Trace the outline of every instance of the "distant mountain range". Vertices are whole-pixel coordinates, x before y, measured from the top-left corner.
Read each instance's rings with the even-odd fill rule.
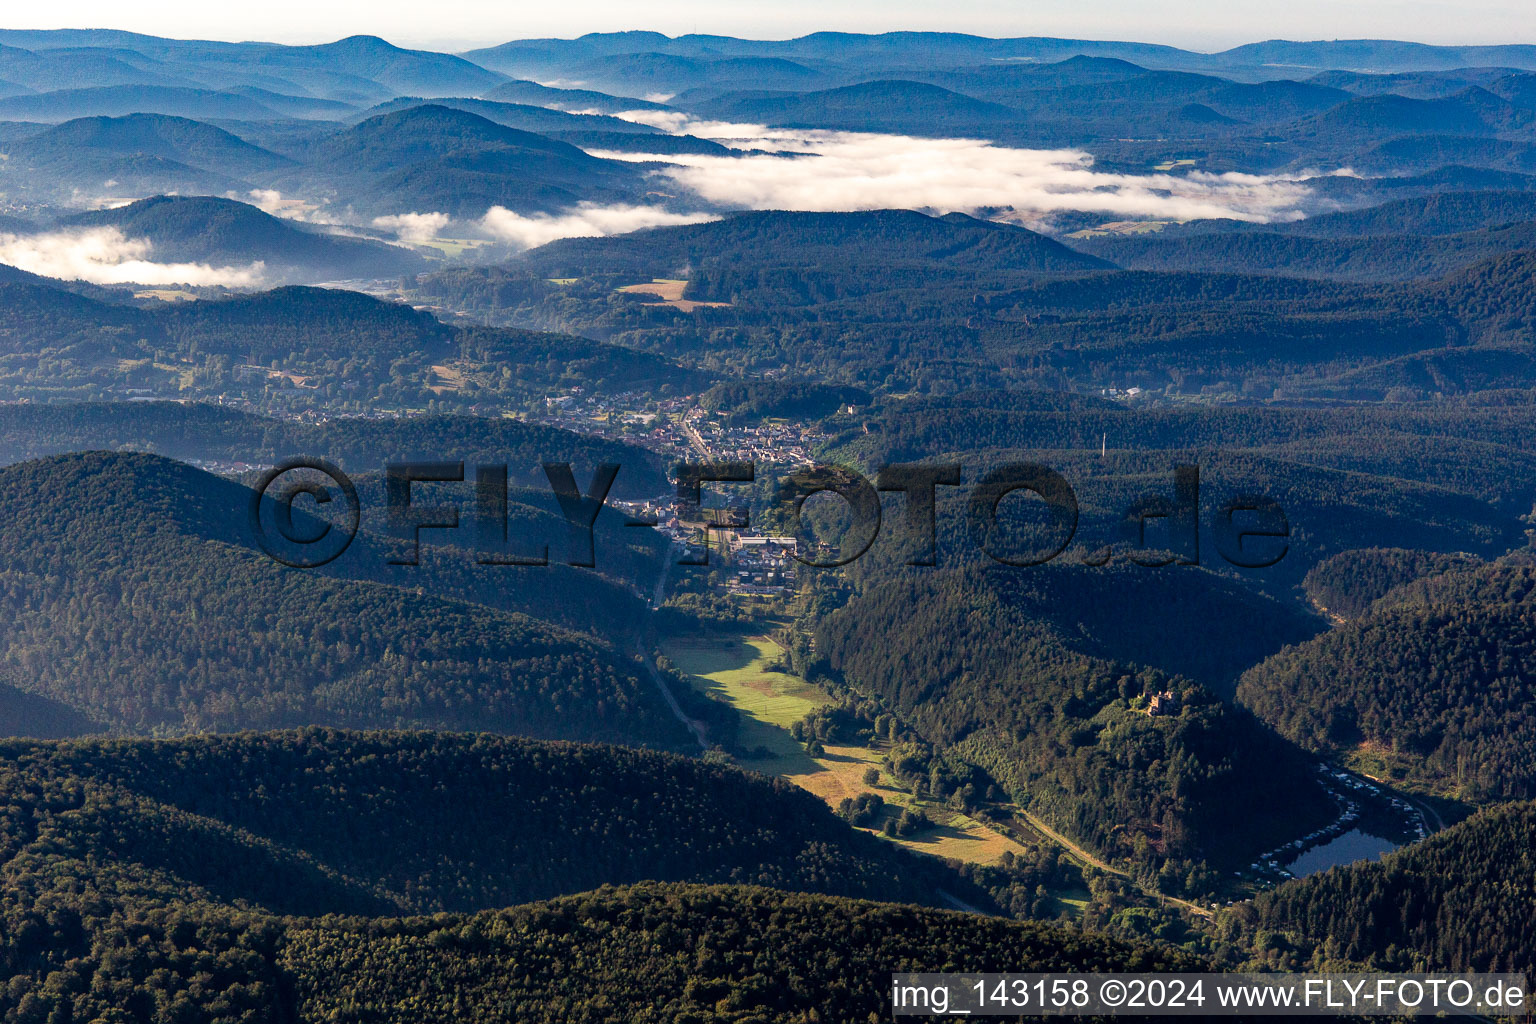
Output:
[[[592,33],[575,39],[520,40],[463,54],[467,59],[514,77],[526,77],[529,69],[547,70],[562,61],[567,69],[584,61],[638,54],[713,60],[756,58],[796,62],[816,68],[852,68],[860,65],[913,66],[980,64],[996,61],[1048,63],[1081,54],[1128,60],[1144,66],[1181,70],[1242,71],[1265,78],[1291,77],[1296,71],[1337,69],[1379,73],[1489,66],[1536,69],[1536,46],[1441,46],[1385,40],[1313,42],[1272,41],[1245,45],[1216,53],[1201,53],[1163,45],[1134,42],[1031,37],[1001,39],[940,32],[894,32],[879,34],[821,32],[781,42],[701,35],[666,36],[655,32]]]
[[[515,41],[457,56],[405,49],[362,35],[315,47],[177,40],[112,31],[62,30],[41,32],[0,31],[0,216],[39,224],[68,222],[82,209],[168,195],[285,201],[320,219],[419,240],[440,234],[442,257],[482,262],[552,236],[599,233],[780,203],[780,191],[761,184],[763,150],[822,129],[976,141],[975,146],[1085,151],[1094,171],[1138,176],[1147,201],[1128,203],[1127,218],[1151,217],[1160,204],[1182,220],[1179,181],[1193,174],[1276,174],[1287,183],[1255,187],[1295,195],[1284,204],[1257,203],[1253,217],[1287,217],[1477,190],[1525,191],[1536,184],[1536,47],[1436,47],[1388,41],[1268,42],[1207,54],[1142,43],[1041,38],[993,39],[949,33],[817,34],[780,42],[636,32]],[[1075,252],[995,231],[984,247],[993,259],[1049,273],[1100,266],[1092,257],[1151,269],[1179,259],[1178,234],[1094,239]],[[1380,279],[1380,260],[1359,246],[1287,241],[1285,251],[1254,239],[1225,238],[1205,249],[1200,265]],[[1396,276],[1426,276],[1527,244],[1521,232],[1478,223],[1476,237],[1441,241],[1394,267]],[[295,268],[288,281],[346,267],[410,271],[415,257],[352,245],[345,259],[320,258],[312,234],[286,236],[298,248],[269,263]],[[728,235],[753,221],[646,239],[665,248],[625,266],[679,266],[727,259]],[[1097,230],[1114,213],[1023,209],[1049,231]],[[759,161],[736,191],[716,158],[744,156]],[[915,235],[906,248],[876,238],[875,250],[916,258],[935,249]],[[759,129],[710,129],[710,121],[780,130],[774,143],[752,141]],[[247,217],[246,235],[277,239],[274,226]],[[1236,188],[1236,181],[1196,178],[1190,191]],[[805,256],[804,243],[787,237],[768,243]],[[1009,217],[1008,206],[971,209],[979,217]],[[493,243],[473,253],[452,238]],[[484,220],[495,207],[510,211],[511,220]],[[1213,222],[1209,234],[1244,232]]]
[[[460,100],[447,107],[419,101],[403,101],[348,126],[330,123],[281,140],[284,154],[253,144],[212,123],[159,113],[82,117],[23,135],[8,144],[3,174],[37,203],[76,205],[80,196],[108,198],[163,193],[243,196],[262,185],[305,195],[336,196],[368,216],[420,210],[476,219],[494,205],[516,210],[556,211],[584,201],[641,201],[643,175],[634,165],[595,158],[572,144],[503,123],[540,124],[542,128],[615,137],[630,123],[604,117],[587,117],[487,101]],[[641,149],[665,149],[673,137],[632,125],[633,133],[658,140]],[[253,103],[233,94],[203,94],[199,101]]]
[[[250,189],[247,179],[282,173],[294,165],[290,159],[253,145],[224,130],[204,122],[159,114],[133,114],[123,117],[87,117],[68,121],[8,144],[5,174],[38,200],[66,203],[88,188],[87,196],[132,196],[169,192],[211,194]]]
[[[399,48],[373,36],[354,36],[328,44],[309,46],[176,40],[111,30],[5,31],[0,32],[0,78],[37,91],[115,85],[155,85],[224,89],[248,86],[294,96],[312,96],[352,103],[378,102],[397,95],[475,94],[491,89],[505,77],[456,56]]]

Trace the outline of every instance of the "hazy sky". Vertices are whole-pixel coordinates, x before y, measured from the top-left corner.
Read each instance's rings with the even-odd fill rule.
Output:
[[[1536,42],[1536,0],[1046,0],[777,0],[746,3],[699,0],[566,0],[557,3],[498,0],[380,0],[337,2],[270,0],[248,5],[205,0],[60,0],[42,5],[10,1],[0,12],[0,28],[109,27],[185,38],[254,39],[299,43],[326,41],[354,33],[378,34],[400,45],[458,49],[532,36],[574,36],[588,31],[647,28],[675,35],[693,31],[780,39],[822,29],[862,31],[941,29],[997,36],[1043,35],[1146,40],[1208,50],[1266,38],[1317,39],[1372,37],[1460,43]]]

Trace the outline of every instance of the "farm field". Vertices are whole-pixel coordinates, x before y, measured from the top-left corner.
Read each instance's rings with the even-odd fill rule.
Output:
[[[742,767],[785,779],[816,795],[834,808],[844,799],[872,791],[897,810],[913,805],[925,811],[936,825],[915,835],[893,840],[919,852],[981,864],[994,864],[1008,851],[1023,853],[1023,846],[972,818],[933,801],[921,800],[895,788],[883,771],[879,784],[872,786],[862,780],[868,768],[882,769],[882,750],[877,746],[826,746],[823,756],[812,758],[788,730],[814,708],[833,702],[827,691],[790,673],[770,670],[769,666],[783,655],[782,647],[765,635],[671,638],[662,643],[663,652],[704,694],[734,706],[743,716],[739,745],[755,755],[737,758]]]
[[[461,258],[468,254],[472,254],[475,250],[486,247],[490,244],[482,240],[474,239],[433,238],[417,241],[418,246],[434,250],[443,258],[451,260]]]
[[[709,308],[726,307],[731,303],[715,302],[700,302],[684,299],[683,295],[688,281],[677,279],[655,279],[651,283],[623,286],[616,290],[625,293],[655,296],[662,301],[645,305],[661,305],[670,306],[684,312],[688,312],[701,307]]]

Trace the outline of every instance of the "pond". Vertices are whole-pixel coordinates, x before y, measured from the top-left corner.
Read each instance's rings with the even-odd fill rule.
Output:
[[[1303,877],[1335,866],[1368,859],[1377,859],[1384,854],[1397,848],[1398,843],[1355,828],[1326,843],[1306,850],[1286,867],[1296,877]]]

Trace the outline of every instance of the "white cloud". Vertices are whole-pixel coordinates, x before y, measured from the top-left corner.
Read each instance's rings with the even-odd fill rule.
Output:
[[[259,261],[244,267],[214,267],[204,264],[182,263],[157,263],[149,259],[152,247],[148,240],[127,238],[119,229],[109,227],[28,235],[0,234],[0,262],[32,273],[64,280],[81,280],[102,285],[125,284],[161,285],[182,284],[202,286],[255,287],[261,284],[264,267]]]
[[[671,132],[701,136],[745,152],[732,156],[641,154],[597,151],[593,154],[616,160],[660,162],[670,165],[655,171],[708,203],[741,208],[834,211],[893,208],[970,213],[1010,220],[1032,220],[1056,211],[1089,211],[1122,216],[1181,220],[1220,217],[1262,222],[1300,218],[1312,192],[1296,178],[1238,173],[1128,174],[1096,170],[1092,155],[1077,149],[1043,150],[1011,148],[976,139],[933,139],[869,133],[775,130],[759,125],[696,121],[672,111],[632,111],[620,116]]]
[[[254,189],[242,195],[232,192],[226,193],[224,197],[249,204],[272,216],[314,225],[334,227],[343,225],[344,221],[326,212],[320,204],[292,197],[285,198],[280,191],[273,189]]]
[[[647,206],[582,204],[556,215],[541,214],[527,215],[515,213],[499,206],[491,208],[480,222],[483,230],[497,238],[521,248],[532,248],[561,238],[602,236],[629,232],[646,228],[699,223],[717,219],[716,215],[705,213],[678,213]]]
[[[274,189],[251,189],[248,194],[250,204],[272,215],[276,215],[282,207],[283,199],[281,192]],[[234,198],[233,193],[230,198]]]
[[[395,232],[396,236],[403,241],[412,242],[425,242],[436,238],[450,222],[450,217],[442,212],[420,213],[412,213],[375,217],[372,222],[374,227]]]

